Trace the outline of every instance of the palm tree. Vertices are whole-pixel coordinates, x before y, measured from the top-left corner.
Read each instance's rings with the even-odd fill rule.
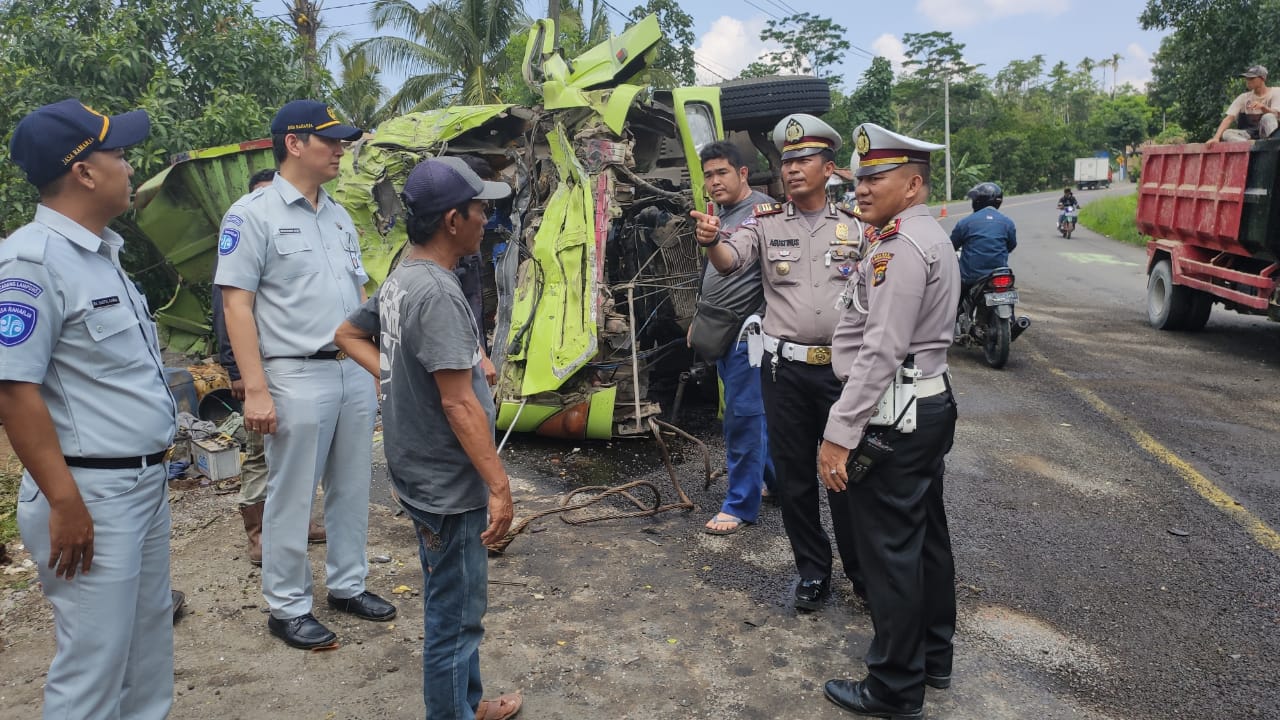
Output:
[[[1120,60],[1124,57],[1119,53],[1114,53],[1111,57],[1109,63],[1111,65],[1113,73],[1113,83],[1111,93],[1111,97],[1114,98],[1117,82],[1118,65]]]
[[[1098,66],[1096,62],[1091,58],[1085,57],[1079,62],[1078,67],[1087,79],[1090,87],[1092,86],[1092,70]]]
[[[376,0],[370,15],[376,30],[396,32],[365,40],[356,45],[374,64],[385,70],[402,72],[408,77],[389,103],[396,111],[422,110],[449,104],[487,104],[501,101],[496,91],[499,77],[510,61],[502,52],[517,30],[528,23],[521,0],[439,0],[419,10],[408,0]]]
[[[381,82],[381,69],[370,61],[366,53],[354,48],[341,54],[341,71],[338,84],[331,94],[331,101],[348,121],[360,128],[372,129],[389,116],[392,109],[383,102],[388,90]]]

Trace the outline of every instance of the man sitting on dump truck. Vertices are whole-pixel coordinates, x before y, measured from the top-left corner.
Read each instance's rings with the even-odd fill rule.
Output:
[[[1267,87],[1268,69],[1261,65],[1253,65],[1240,75],[1245,78],[1247,90],[1234,100],[1213,136],[1206,144],[1211,145],[1219,141],[1238,142],[1270,138],[1280,125],[1280,89]],[[1228,129],[1234,123],[1236,128]]]

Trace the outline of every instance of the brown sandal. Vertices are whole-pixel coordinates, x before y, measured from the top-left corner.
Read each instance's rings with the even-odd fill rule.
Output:
[[[505,694],[493,700],[481,700],[476,712],[476,720],[507,720],[513,717],[520,711],[523,701],[522,695],[518,692]]]

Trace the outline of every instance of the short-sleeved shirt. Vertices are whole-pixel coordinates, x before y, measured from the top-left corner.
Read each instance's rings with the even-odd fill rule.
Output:
[[[1266,107],[1274,109],[1280,109],[1280,88],[1268,88],[1266,93],[1260,97],[1256,96],[1252,91],[1247,91],[1238,96],[1228,108],[1227,115],[1237,119],[1237,126],[1241,129],[1257,128],[1261,117],[1262,113],[1249,111],[1245,108],[1251,102],[1256,102]],[[1245,121],[1241,123],[1241,115],[1245,115]]]
[[[433,373],[443,370],[472,370],[472,387],[491,427],[496,419],[493,401],[480,362],[480,339],[469,307],[455,274],[432,261],[409,258],[400,264],[368,301],[348,318],[353,325],[380,338],[380,356],[384,444],[389,474],[401,500],[417,509],[438,514],[457,514],[488,506],[488,488],[450,426]]]
[[[845,384],[840,399],[832,407],[824,434],[826,440],[850,449],[856,448],[883,392],[888,388],[909,353],[925,379],[938,376],[947,371],[947,351],[953,341],[955,318],[960,289],[959,266],[948,237],[923,203],[909,207],[873,235],[846,292],[856,294],[857,302],[851,302],[842,314],[832,341],[832,369]]]
[[[362,263],[357,230],[348,213],[321,188],[316,208],[281,175],[277,174],[271,185],[243,196],[226,213],[221,226],[215,284],[255,292],[254,313],[263,358],[308,356],[322,350],[334,350],[333,335],[342,321],[359,307],[361,287],[369,280]]]
[[[994,208],[985,207],[960,220],[953,229],[950,236],[954,248],[961,251],[959,265],[963,283],[975,283],[996,269],[1007,266],[1010,252],[1017,248],[1016,227],[1012,220]]]
[[[791,202],[756,207],[754,211],[725,242],[735,258],[726,275],[760,260],[767,308],[762,327],[766,334],[800,344],[829,345],[838,317],[835,304],[858,259],[858,251],[863,226],[850,209],[831,203],[811,223]]]
[[[176,406],[165,379],[156,330],[142,295],[126,276],[117,259],[124,240],[108,228],[99,236],[47,206],[39,205],[34,220],[0,243],[0,380],[35,383],[51,415],[63,455],[75,457],[113,458],[153,454],[168,448],[176,429]]]
[[[736,308],[752,297],[760,293],[762,280],[759,262],[741,267],[730,275],[719,274],[710,263],[704,271],[701,288],[701,298],[708,303],[719,307]],[[722,230],[732,233],[749,217],[756,206],[773,202],[772,198],[758,191],[752,191],[742,202],[722,208],[718,214]],[[764,308],[763,303],[752,312],[759,312]]]

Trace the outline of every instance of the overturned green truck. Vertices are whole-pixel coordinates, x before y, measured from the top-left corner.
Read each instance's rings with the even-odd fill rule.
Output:
[[[569,438],[645,434],[661,407],[648,396],[653,374],[690,365],[684,337],[696,304],[701,261],[687,211],[706,206],[698,150],[733,129],[730,139],[764,158],[752,184],[778,189],[779,160],[765,133],[787,112],[825,113],[831,102],[825,81],[807,77],[760,78],[721,85],[655,90],[628,83],[645,69],[662,37],[655,18],[651,17],[569,61],[553,46],[554,28],[547,19],[534,23],[525,56],[524,75],[544,101],[534,108],[511,105],[460,106],[402,116],[384,123],[348,148],[341,174],[329,190],[359,225],[365,262],[375,285],[386,277],[406,241],[399,192],[411,168],[427,156],[468,154],[482,159],[516,190],[483,242],[486,330],[490,332],[492,357],[498,369],[499,428]],[[139,188],[136,222],[182,278],[173,300],[156,314],[172,350],[199,350],[208,331],[206,286],[212,272],[221,213],[241,194],[250,174],[272,164],[270,141],[255,141],[180,155],[171,167]]]

